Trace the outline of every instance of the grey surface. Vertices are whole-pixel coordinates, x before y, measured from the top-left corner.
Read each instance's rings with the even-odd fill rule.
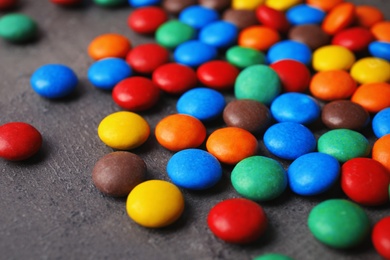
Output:
[[[0,159],[0,259],[249,259],[265,252],[277,252],[286,254],[297,259],[379,259],[369,241],[353,250],[333,250],[319,243],[310,235],[306,223],[308,214],[312,207],[324,199],[339,197],[344,197],[338,187],[322,196],[309,198],[297,196],[288,191],[276,201],[261,203],[269,219],[269,227],[264,237],[255,243],[246,246],[230,245],[215,238],[207,228],[206,218],[211,207],[221,200],[238,196],[233,189],[229,180],[231,168],[225,167],[223,180],[215,188],[200,192],[183,191],[186,202],[185,212],[178,222],[167,228],[154,230],[138,226],[126,215],[124,199],[113,199],[102,195],[93,185],[91,179],[91,171],[97,159],[113,150],[102,143],[97,136],[97,126],[104,116],[121,109],[114,104],[109,93],[97,90],[86,80],[86,72],[92,61],[88,56],[86,50],[89,43],[93,38],[103,33],[114,32],[122,33],[131,39],[133,45],[153,41],[153,38],[137,36],[127,28],[126,19],[131,11],[129,7],[110,10],[87,4],[84,8],[70,9],[58,8],[47,1],[25,0],[17,11],[31,15],[39,24],[41,37],[35,42],[25,45],[15,45],[0,41],[0,124],[15,121],[23,121],[32,124],[42,133],[44,140],[43,146],[38,155],[24,162],[8,162]],[[33,92],[29,84],[29,78],[36,68],[47,63],[63,63],[73,68],[81,80],[77,92],[71,97],[64,100],[50,101],[42,98]],[[144,146],[132,151],[138,154],[146,161],[148,168],[148,179],[168,179],[164,168],[172,153],[158,146],[153,134]],[[157,122],[166,115],[174,113],[177,97],[165,95],[155,109],[142,114],[150,124],[153,131]],[[372,223],[389,214],[389,204],[383,207],[375,208],[364,207]],[[352,1],[379,6],[389,19],[390,3],[385,0],[366,1]],[[220,121],[207,124],[208,133],[224,124]],[[313,128],[317,136],[325,130],[320,126]],[[232,100],[232,93],[225,93],[227,101]],[[266,155],[259,136],[261,148],[259,154]],[[371,131],[365,131],[367,136],[373,140]]]

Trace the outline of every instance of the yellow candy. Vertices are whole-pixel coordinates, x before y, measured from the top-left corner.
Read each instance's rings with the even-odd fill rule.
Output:
[[[351,70],[351,75],[354,80],[362,84],[371,83],[387,82],[390,81],[390,63],[383,59],[372,57],[369,57],[358,60],[352,67]]]
[[[267,6],[277,10],[284,11],[285,11],[290,8],[302,2],[301,0],[266,0],[266,4]]]
[[[263,4],[264,0],[233,0],[232,3],[232,8],[235,9],[239,9],[252,10],[256,9],[259,5]]]
[[[312,64],[314,69],[317,71],[342,70],[349,70],[355,61],[355,56],[353,52],[346,48],[342,46],[332,45],[327,45],[329,46],[324,46],[316,50],[313,54]]]
[[[127,150],[135,148],[143,144],[148,138],[150,134],[150,128],[146,120],[139,115],[132,112],[122,111],[120,112],[116,112],[109,115],[102,120],[98,127],[98,135],[101,140],[107,145],[115,149],[122,150]]]
[[[150,180],[137,185],[130,193],[127,198],[126,207],[127,212],[130,218],[140,225],[151,228],[160,228],[171,224],[177,220],[181,215],[184,209],[184,199],[180,190],[173,184],[166,181],[158,180]]]

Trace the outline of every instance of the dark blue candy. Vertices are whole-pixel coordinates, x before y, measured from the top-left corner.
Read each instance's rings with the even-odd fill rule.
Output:
[[[197,40],[192,40],[181,44],[175,49],[174,54],[174,60],[178,63],[192,67],[197,67],[206,62],[212,60],[216,58],[218,53],[216,47],[206,44]]]
[[[208,8],[198,5],[194,5],[188,7],[181,11],[179,15],[179,20],[186,24],[190,25],[191,26],[196,29],[200,29],[210,23],[218,20],[219,16],[218,12],[212,9]]]
[[[161,0],[128,0],[129,4],[133,7],[141,7],[146,6],[157,5],[161,3]]]
[[[389,42],[385,42],[375,41],[371,43],[370,43],[368,47],[370,54],[373,56],[384,59],[388,61],[390,61],[390,44]]]
[[[232,46],[236,42],[238,34],[238,28],[233,24],[229,22],[221,21],[217,21],[207,25],[201,29],[199,36],[200,41],[207,44],[214,46],[218,48],[224,48]]]
[[[380,138],[381,137],[385,135],[390,134],[390,108],[385,108],[377,113],[374,117],[372,121],[372,128],[376,137]]]
[[[311,61],[312,53],[310,49],[306,44],[290,40],[285,40],[277,43],[272,46],[271,47],[268,52],[267,59],[270,64],[274,63],[280,60],[286,59],[290,59],[298,61],[306,65],[310,65]]]
[[[187,149],[180,151],[173,155],[168,162],[167,167],[167,171],[168,175],[174,184],[183,188],[195,190],[200,190],[209,188],[215,185],[222,177],[222,168],[219,162],[212,154],[200,149]]]
[[[289,9],[286,13],[286,17],[290,24],[297,26],[299,25],[310,24],[321,24],[324,19],[326,15],[327,14],[323,11],[314,7],[305,4],[301,4],[293,7]]]

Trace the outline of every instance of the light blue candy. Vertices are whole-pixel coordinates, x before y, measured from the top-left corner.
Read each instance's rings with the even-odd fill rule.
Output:
[[[192,40],[181,44],[175,49],[174,54],[174,60],[178,63],[192,67],[197,67],[206,62],[214,59],[218,56],[217,48],[197,40]]]
[[[215,90],[207,88],[194,88],[184,93],[178,100],[176,105],[178,113],[187,114],[197,118],[202,121],[205,121],[213,119],[221,115],[226,105],[226,102],[223,95],[219,92]]]
[[[294,25],[295,26],[307,24],[321,24],[324,19],[326,15],[327,14],[323,11],[314,7],[305,4],[301,4],[293,7],[289,9],[286,13],[286,17],[290,24]]]
[[[194,190],[200,190],[209,188],[215,185],[222,177],[222,168],[219,162],[212,154],[200,149],[187,149],[180,151],[173,155],[168,162],[167,167],[167,172],[169,177],[175,185],[184,188]]]
[[[208,8],[198,5],[194,5],[188,7],[181,11],[179,15],[179,20],[186,24],[190,25],[191,26],[196,29],[200,29],[209,24],[219,19],[219,15],[218,12],[212,9]]]
[[[200,41],[207,44],[214,46],[218,48],[226,48],[231,46],[236,42],[238,34],[238,28],[233,24],[229,22],[221,21],[217,21],[207,25],[201,29],[199,36]]]
[[[289,40],[285,40],[277,43],[272,46],[271,47],[268,52],[267,59],[270,64],[274,63],[280,60],[286,59],[290,59],[298,61],[306,65],[310,65],[312,56],[312,53],[310,49],[306,44],[295,41]]]
[[[385,135],[390,134],[390,108],[385,108],[377,113],[374,117],[372,121],[372,128],[376,137],[380,138],[381,137]]]
[[[319,118],[321,111],[320,107],[317,101],[313,98],[308,95],[302,93],[298,93],[290,92],[281,95],[275,98],[271,105],[270,110],[274,118],[279,122],[294,122],[302,124],[309,124],[313,122]]]
[[[73,92],[77,86],[78,82],[77,76],[72,69],[65,65],[59,64],[48,64],[42,66],[35,71],[30,79],[30,83],[34,91],[43,97],[50,99],[62,98],[67,96]]]
[[[370,43],[368,47],[370,54],[373,56],[384,59],[388,61],[390,61],[390,43],[388,42],[375,41],[371,43]]]
[[[305,196],[311,196],[320,194],[329,190],[338,179],[340,171],[340,165],[336,158],[330,155],[317,152],[316,152],[303,155],[294,160],[289,167],[287,173],[290,188],[294,193]]]
[[[161,0],[128,0],[128,1],[130,5],[130,6],[135,7],[142,7],[146,6],[157,5],[161,3]]]
[[[112,90],[115,85],[124,79],[130,77],[132,74],[132,70],[130,66],[123,59],[117,58],[108,58],[97,61],[91,65],[87,73],[88,79],[94,86],[100,89],[107,90]]]

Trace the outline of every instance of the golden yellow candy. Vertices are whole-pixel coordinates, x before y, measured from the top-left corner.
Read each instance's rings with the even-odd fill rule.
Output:
[[[177,220],[181,215],[184,209],[184,199],[180,190],[173,184],[169,182],[161,180],[150,180],[137,185],[130,193],[127,198],[126,207],[127,212],[130,218],[140,225],[151,228],[160,228],[171,224]]]
[[[150,128],[146,120],[139,115],[132,112],[122,111],[120,112],[116,112],[109,115],[102,120],[98,127],[98,135],[101,140],[107,145],[115,149],[122,150],[127,150],[135,148],[143,144],[148,138],[150,134]]]
[[[368,57],[359,60],[352,66],[351,71],[351,75],[354,80],[362,84],[371,83],[390,82],[390,63],[383,59],[379,58],[372,57]]]
[[[266,0],[266,4],[267,6],[280,11],[285,11],[290,8],[302,2],[301,0]]]
[[[264,0],[233,0],[232,3],[232,8],[235,9],[253,10],[257,8],[259,5],[263,4]]]
[[[317,71],[341,70],[349,70],[355,61],[355,56],[353,52],[346,48],[342,46],[332,45],[328,45],[317,49],[313,54],[312,62],[313,68]]]

